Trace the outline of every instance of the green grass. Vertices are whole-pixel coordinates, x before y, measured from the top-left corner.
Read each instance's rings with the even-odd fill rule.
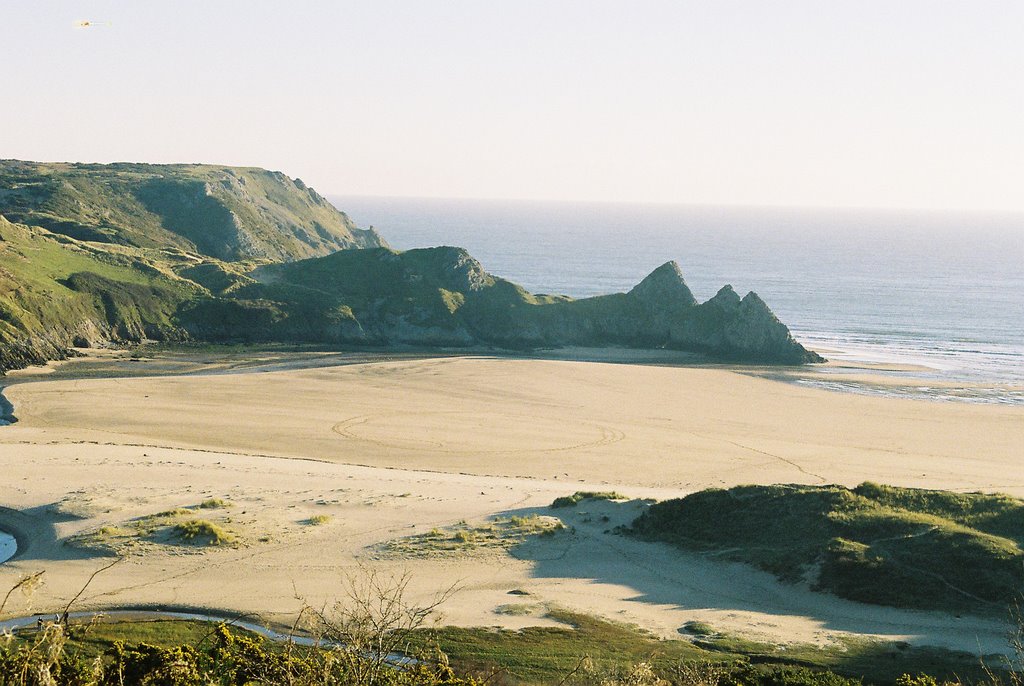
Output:
[[[532,627],[517,631],[446,627],[420,630],[412,636],[410,651],[431,654],[436,647],[443,651],[457,670],[486,674],[499,669],[502,674],[497,683],[522,684],[558,684],[587,656],[597,673],[620,673],[641,662],[650,663],[658,673],[668,673],[683,660],[722,664],[733,677],[725,683],[750,686],[845,686],[835,674],[876,684],[893,684],[901,674],[929,674],[941,680],[958,675],[967,683],[984,679],[977,658],[961,653],[910,647],[906,645],[853,640],[827,648],[805,645],[789,645],[784,648],[723,636],[695,640],[662,640],[633,627],[567,611],[554,611],[548,616],[566,624],[562,627]],[[144,643],[163,648],[185,645],[209,648],[216,623],[176,620],[102,622],[74,629],[68,647],[90,658],[112,648],[117,642]],[[255,638],[263,645],[280,652],[284,645]],[[236,634],[254,636],[245,631],[232,629]]]
[[[562,496],[557,498],[552,502],[551,507],[555,508],[574,507],[579,503],[585,500],[627,500],[627,497],[614,491],[597,492],[593,491],[578,491],[570,496]]]
[[[199,503],[197,507],[201,509],[221,509],[231,507],[231,502],[218,498],[210,498]]]
[[[375,235],[356,229],[353,223],[314,191],[281,173],[261,169],[212,165],[165,165],[131,164],[95,165],[2,161],[0,165],[0,188],[8,191],[0,196],[0,213],[17,222],[41,226],[76,239],[147,248],[161,248],[200,253],[229,261],[253,257],[286,260],[322,255],[348,247],[379,244]]]
[[[713,489],[653,505],[632,524],[631,532],[642,539],[667,541],[688,549],[712,552],[723,558],[750,563],[787,581],[810,580],[815,588],[857,601],[899,607],[1004,615],[1024,586],[1024,502],[1003,495],[967,494],[888,487],[867,483],[852,489],[835,486],[744,486],[725,490]]]
[[[717,632],[709,624],[698,621],[690,621],[685,624],[683,628],[688,633],[697,636],[714,636]]]
[[[980,680],[984,677],[977,658],[965,653],[910,647],[903,644],[851,640],[826,648],[810,645],[775,646],[723,636],[705,637],[694,640],[662,640],[634,627],[566,611],[551,611],[549,616],[566,624],[566,628],[550,627],[531,627],[516,631],[446,627],[418,632],[413,643],[414,648],[427,649],[435,645],[448,655],[453,665],[480,673],[502,670],[510,683],[557,684],[578,665],[581,657],[589,657],[601,671],[623,670],[640,662],[649,662],[658,670],[669,670],[682,661],[710,661],[728,665],[747,664],[745,679],[738,679],[737,683],[758,683],[751,675],[759,674],[770,683],[799,683],[800,670],[830,670],[847,678],[864,679],[870,683],[891,684],[903,673],[927,673],[942,679],[958,676]],[[766,679],[774,672],[779,680]],[[989,664],[998,665],[997,658],[992,658]]]
[[[185,644],[198,645],[209,641],[216,624],[211,622],[183,620],[146,620],[142,621],[111,621],[99,622],[88,626],[80,625],[73,627],[70,643],[72,647],[80,650],[88,657],[99,655],[113,646],[115,642],[122,641],[126,643],[145,643],[156,646],[167,647]],[[239,629],[232,629],[244,635],[254,636],[249,632]]]
[[[82,331],[102,332],[108,330],[112,338],[131,340],[180,337],[180,332],[172,320],[176,307],[196,294],[199,288],[164,271],[141,252],[115,247],[109,249],[75,242],[42,230],[11,224],[0,216],[0,371],[60,356],[65,348],[83,337]]]

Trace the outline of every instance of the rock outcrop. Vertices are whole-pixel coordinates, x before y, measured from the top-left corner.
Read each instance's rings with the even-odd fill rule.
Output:
[[[689,307],[698,304],[689,288],[685,283],[681,269],[675,261],[670,261],[657,268],[630,291],[628,294],[650,308],[655,309],[667,306],[676,307]]]

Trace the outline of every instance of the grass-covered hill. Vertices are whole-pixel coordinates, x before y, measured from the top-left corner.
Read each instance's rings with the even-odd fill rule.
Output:
[[[742,486],[725,490],[713,489],[654,504],[632,524],[631,533],[642,538],[669,542],[691,550],[712,551],[727,559],[749,563],[789,581],[809,580],[816,589],[861,602],[900,607],[1004,615],[1024,590],[1024,501],[1007,496],[900,488],[865,483],[853,489],[836,486]]]
[[[226,260],[261,258],[281,261],[324,255],[343,249],[381,246],[384,242],[371,230],[359,230],[350,219],[299,179],[292,179],[281,173],[261,169],[209,165],[91,164],[41,163],[0,159],[0,214],[12,222],[38,226],[79,240],[151,248],[174,248]]]
[[[517,349],[574,345],[583,346],[668,347],[709,353],[721,358],[797,364],[818,359],[793,340],[788,330],[754,293],[741,300],[730,288],[701,306],[695,302],[675,263],[664,264],[630,292],[576,300],[563,296],[536,295],[511,282],[488,274],[474,258],[461,248],[441,247],[398,252],[385,248],[340,252],[321,258],[262,266],[241,278],[217,275],[228,287],[216,297],[194,304],[181,313],[181,321],[189,331],[205,339],[290,340],[455,346],[486,345]]]
[[[488,346],[517,349],[577,345],[675,348],[741,361],[796,364],[821,360],[798,343],[755,293],[741,298],[727,286],[705,304],[697,304],[674,261],[661,266],[630,292],[584,299],[532,294],[512,282],[490,275],[464,249],[445,247],[398,252],[387,247],[375,233],[360,230],[312,189],[275,171],[202,165],[49,164],[0,161],[0,371],[64,356],[69,348],[156,339],[219,342],[288,342],[390,346]]]
[[[141,251],[111,246],[87,244],[40,228],[12,224],[0,216],[0,371],[62,358],[70,346],[89,347],[111,341],[137,341],[146,338],[166,340],[184,339],[187,335],[174,321],[180,303],[203,295],[195,283],[176,277],[170,267],[161,260],[150,259]]]

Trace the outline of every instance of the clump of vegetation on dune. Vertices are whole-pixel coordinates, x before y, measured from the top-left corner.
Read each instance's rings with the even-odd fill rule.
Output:
[[[614,491],[578,491],[569,496],[562,496],[557,498],[552,502],[551,507],[556,508],[574,507],[581,502],[585,500],[627,500],[627,497]]]
[[[210,545],[220,545],[233,543],[236,538],[222,527],[207,520],[187,520],[175,525],[174,531],[177,536],[186,541],[196,543]]]
[[[224,546],[238,543],[239,536],[228,528],[231,520],[223,516],[218,519],[196,519],[196,513],[201,510],[215,510],[230,507],[230,503],[220,499],[210,499],[188,508],[179,507],[115,524],[109,524],[77,534],[66,541],[68,545],[101,553],[118,555],[145,550],[147,546]]]
[[[670,542],[688,549],[713,552],[724,558],[753,564],[787,581],[810,580],[815,588],[857,601],[898,607],[1003,614],[1024,587],[1024,502],[1008,496],[901,488],[865,483],[853,489],[836,486],[742,486],[726,490],[711,489],[653,505],[634,522],[629,532],[644,539]]]
[[[306,524],[313,526],[319,526],[324,525],[332,521],[332,517],[327,514],[318,514],[309,517],[306,521]]]
[[[496,517],[483,523],[472,524],[463,521],[449,527],[432,529],[426,533],[389,541],[381,546],[381,551],[386,557],[430,557],[490,550],[506,550],[522,543],[528,538],[534,536],[551,537],[565,530],[565,526],[559,518],[534,514]]]

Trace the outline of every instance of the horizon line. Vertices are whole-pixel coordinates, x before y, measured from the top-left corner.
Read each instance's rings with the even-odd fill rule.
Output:
[[[1024,220],[1024,208],[982,208],[950,207],[932,208],[909,205],[822,205],[782,203],[744,203],[649,200],[567,199],[522,197],[417,195],[395,194],[320,192],[325,197],[359,199],[494,202],[553,204],[654,206],[744,210],[786,210],[864,212],[902,212],[940,214],[1018,215]]]

